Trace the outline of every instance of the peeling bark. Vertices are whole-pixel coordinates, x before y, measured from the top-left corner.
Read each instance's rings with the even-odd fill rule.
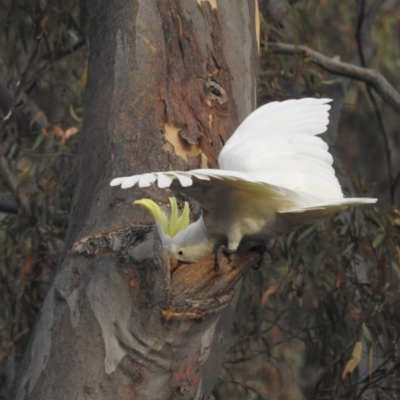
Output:
[[[154,170],[187,169],[207,163],[215,167],[219,149],[242,119],[255,108],[258,53],[255,24],[256,4],[253,0],[222,0],[214,1],[178,0],[128,1],[88,0],[91,45],[83,131],[80,146],[79,172],[64,253],[60,261],[58,271],[38,319],[21,367],[10,393],[10,399],[208,399],[223,361],[242,275],[258,258],[257,254],[249,253],[240,255],[235,269],[227,264],[215,273],[213,256],[194,265],[176,265],[172,268],[149,217],[141,208],[132,206],[133,200],[146,196],[165,203],[168,194],[155,188],[124,190],[109,187],[112,177]]]

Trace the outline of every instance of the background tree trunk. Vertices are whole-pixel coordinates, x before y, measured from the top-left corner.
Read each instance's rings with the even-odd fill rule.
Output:
[[[207,399],[216,381],[229,335],[241,277],[256,256],[250,254],[241,258],[239,267],[233,270],[228,265],[215,274],[212,258],[196,266],[182,266],[172,273],[165,253],[146,213],[132,206],[132,200],[146,196],[165,202],[167,195],[154,189],[122,191],[108,186],[112,177],[154,170],[188,169],[208,163],[215,167],[218,151],[240,121],[255,108],[258,55],[256,36],[257,7],[255,0],[178,0],[126,1],[87,0],[90,17],[90,52],[84,123],[80,146],[79,172],[64,255],[37,322],[20,371],[11,390],[11,399]]]

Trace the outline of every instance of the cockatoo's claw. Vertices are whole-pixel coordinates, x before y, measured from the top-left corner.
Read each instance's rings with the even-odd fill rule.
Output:
[[[220,268],[223,264],[224,266],[221,256],[224,255],[228,257],[228,264],[233,268],[235,268],[237,264],[237,261],[234,256],[236,252],[237,251],[231,250],[225,245],[221,245],[217,250],[215,256],[215,258],[214,271],[218,272]]]
[[[264,264],[268,250],[268,246],[258,245],[256,246],[251,248],[251,250],[254,250],[259,252],[261,256],[259,260],[252,265],[252,267],[255,271],[256,270],[260,269],[263,264],[264,266]]]

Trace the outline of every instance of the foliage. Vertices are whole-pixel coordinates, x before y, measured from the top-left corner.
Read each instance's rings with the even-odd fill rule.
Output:
[[[28,95],[29,102],[35,104],[37,111],[25,123],[26,115],[18,109],[15,116],[0,135],[0,153],[6,160],[10,172],[17,182],[19,192],[15,193],[0,179],[0,309],[0,399],[3,399],[20,360],[37,314],[45,297],[63,247],[75,172],[76,152],[85,83],[86,55],[86,17],[79,2],[35,2],[20,0],[0,2],[1,25],[5,27],[0,36],[2,73],[0,79],[6,82],[11,94],[15,89],[15,84],[26,69],[26,76],[21,89]],[[45,34],[31,63],[25,64],[32,52],[35,37],[45,26]],[[28,210],[22,211],[17,205],[18,196],[28,203]],[[4,107],[0,110],[2,118],[8,113]],[[0,95],[4,97],[4,88]]]
[[[218,385],[213,393],[215,399],[351,399],[370,398],[393,399],[400,386],[399,367],[399,348],[400,320],[398,313],[400,276],[399,217],[398,210],[393,204],[390,208],[362,207],[345,212],[275,240],[261,269],[254,271],[245,278],[236,316],[234,336]],[[369,191],[355,178],[357,172],[369,181],[369,188],[382,199],[387,199],[387,169],[375,167],[384,163],[384,147],[378,139],[382,134],[376,121],[378,112],[382,114],[391,145],[390,152],[395,155],[399,117],[386,110],[378,99],[379,110],[372,109],[365,84],[352,83],[345,94],[342,106],[342,121],[336,143],[343,160],[340,179],[350,191],[364,195]],[[286,41],[304,44],[329,56],[340,55],[341,60],[348,61],[358,57],[357,28],[357,2],[335,2],[327,0],[299,0],[288,6],[284,24],[266,16],[262,24],[263,42]],[[314,96],[329,97],[341,79],[323,71],[306,59],[271,53],[266,44],[262,51],[259,96],[261,102],[298,96]],[[373,40],[378,44],[377,53],[369,65],[394,80],[394,71],[400,57],[396,39],[399,34],[397,12],[387,7],[381,10],[372,29]],[[392,163],[394,171],[400,166]]]
[[[397,212],[386,214],[373,207],[338,215],[275,240],[269,251],[263,267],[253,272],[245,279],[242,296],[239,302],[235,328],[235,341],[230,350],[221,377],[221,382],[216,390],[222,398],[234,397],[234,393],[242,393],[238,398],[258,399],[271,398],[298,399],[306,398],[321,399],[358,399],[373,389],[378,398],[391,398],[385,396],[389,382],[392,389],[400,384],[399,378],[392,372],[399,366],[400,359],[396,356],[400,329],[400,319],[398,313],[400,278],[399,218]]]
[[[268,251],[263,267],[250,273],[245,279],[236,317],[232,343],[214,395],[215,399],[303,399],[363,398],[372,389],[381,399],[390,398],[393,390],[399,387],[398,367],[399,319],[397,309],[400,273],[400,255],[399,238],[400,214],[395,206],[384,211],[372,206],[349,211],[275,240]],[[22,89],[39,108],[38,114],[32,115],[28,125],[21,123],[21,113],[17,112],[0,137],[0,149],[18,182],[18,194],[29,201],[29,213],[17,211],[16,196],[0,179],[0,390],[0,399],[5,399],[5,392],[27,343],[28,337],[53,275],[62,249],[73,186],[76,150],[80,127],[85,83],[87,50],[86,15],[83,1],[54,2],[21,0],[0,2],[0,23],[7,28],[0,35],[1,61],[0,78],[5,79],[13,91],[23,72],[37,34],[45,27],[45,34],[32,61],[28,66]],[[288,1],[284,23],[263,19],[263,41],[290,41],[307,45],[330,56],[340,55],[342,60],[351,60],[359,50],[356,38],[357,1],[317,0]],[[292,97],[327,95],[339,79],[323,72],[306,59],[272,54],[265,45],[262,52],[259,95],[260,103]],[[379,136],[371,121],[376,118],[364,84],[355,83],[349,86],[344,102],[357,104],[356,108],[346,106],[337,143],[346,156],[344,165],[361,174],[378,195],[385,195],[385,170],[378,175],[374,174],[378,168],[361,154],[358,144],[344,139],[355,135],[354,125],[367,139]],[[371,34],[379,47],[370,65],[395,81],[399,64],[398,29],[399,9],[388,5],[377,15]],[[383,110],[395,152],[395,133],[398,125],[393,114]],[[44,114],[49,122],[38,126],[37,121]],[[353,189],[359,187],[354,172],[351,176]],[[0,103],[1,116],[8,113]],[[377,152],[384,153],[383,147],[374,146]],[[366,163],[369,169],[358,168]]]

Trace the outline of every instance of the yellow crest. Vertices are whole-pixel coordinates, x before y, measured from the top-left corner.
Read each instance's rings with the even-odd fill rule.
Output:
[[[169,199],[171,207],[171,213],[169,218],[157,203],[149,199],[142,199],[138,200],[133,203],[142,206],[148,210],[151,214],[155,221],[159,222],[163,229],[165,234],[169,235],[172,239],[178,232],[184,229],[188,226],[190,222],[189,217],[190,211],[188,202],[184,202],[184,207],[180,215],[177,204],[177,201],[175,197],[170,197]]]

